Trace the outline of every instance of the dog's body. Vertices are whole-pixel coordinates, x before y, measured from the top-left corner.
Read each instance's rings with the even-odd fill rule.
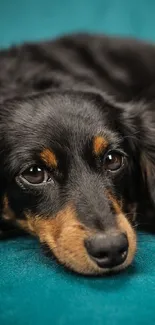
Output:
[[[100,274],[123,269],[132,262],[136,249],[136,236],[134,228],[137,223],[154,226],[155,220],[154,166],[155,162],[155,118],[154,99],[155,77],[155,46],[136,41],[110,38],[101,36],[75,35],[54,41],[37,44],[30,44],[2,51],[0,55],[0,177],[1,220],[0,224],[2,237],[9,231],[20,228],[35,235],[52,250],[60,262],[78,272],[88,274]]]

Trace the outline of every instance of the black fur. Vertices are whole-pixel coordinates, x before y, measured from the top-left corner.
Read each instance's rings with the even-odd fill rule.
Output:
[[[137,221],[142,224],[154,226],[155,222],[154,214],[155,194],[154,188],[155,182],[154,170],[155,160],[155,112],[154,108],[155,72],[155,46],[133,40],[109,38],[103,36],[75,35],[62,38],[55,41],[36,44],[27,44],[7,50],[1,51],[0,56],[0,186],[1,208],[1,229],[6,230],[6,223],[3,219],[3,198],[7,195],[11,209],[15,214],[17,219],[25,219],[25,211],[29,211],[33,214],[48,215],[54,215],[68,202],[73,201],[79,219],[86,227],[101,229],[112,225],[116,222],[113,210],[104,194],[108,188],[112,191],[118,200],[123,199],[123,211],[132,215],[132,208],[136,205]],[[44,148],[52,148],[58,158],[59,163],[57,172],[53,171],[52,177],[54,182],[50,182],[45,185],[32,186],[22,182],[19,176],[25,169],[34,164],[42,164],[39,157],[40,153]],[[105,172],[103,165],[104,156],[97,160],[92,153],[92,138],[98,134],[103,135],[108,141],[109,145],[105,154],[110,150],[119,151],[125,156],[124,167],[116,174]]]

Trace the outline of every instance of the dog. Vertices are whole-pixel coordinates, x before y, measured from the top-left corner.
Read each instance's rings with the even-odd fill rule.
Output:
[[[1,212],[0,223],[1,239],[21,232],[32,234],[55,255],[59,262],[75,272],[87,275],[101,275],[121,271],[131,264],[135,256],[137,244],[136,231],[138,225],[153,230],[155,223],[155,189],[155,108],[155,45],[140,41],[100,35],[77,34],[65,36],[55,40],[14,46],[9,49],[1,50],[0,55],[0,205]]]

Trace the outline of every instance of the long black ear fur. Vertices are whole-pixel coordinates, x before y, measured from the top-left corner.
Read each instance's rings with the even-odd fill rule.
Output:
[[[131,102],[122,106],[122,114],[124,129],[124,133],[130,143],[133,151],[139,158],[139,163],[143,180],[144,188],[144,196],[141,203],[142,209],[145,204],[145,211],[146,215],[144,217],[146,222],[154,224],[155,229],[155,99],[149,101],[143,100],[136,102]]]

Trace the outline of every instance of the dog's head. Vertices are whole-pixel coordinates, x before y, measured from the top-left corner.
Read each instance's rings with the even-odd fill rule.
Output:
[[[139,118],[131,105],[120,106],[106,102],[102,95],[79,91],[71,92],[67,91],[60,93],[53,92],[49,95],[32,97],[24,101],[16,101],[12,103],[7,103],[2,107],[0,120],[1,126],[0,134],[1,138],[1,163],[0,173],[1,183],[2,213],[3,217],[15,222],[27,231],[39,237],[41,242],[47,244],[59,261],[75,271],[85,274],[102,274],[112,271],[122,270],[132,262],[136,249],[136,237],[133,224],[135,216],[135,203],[139,202],[142,192],[142,151],[144,155],[147,144],[144,139],[140,149],[140,141],[142,125]]]

